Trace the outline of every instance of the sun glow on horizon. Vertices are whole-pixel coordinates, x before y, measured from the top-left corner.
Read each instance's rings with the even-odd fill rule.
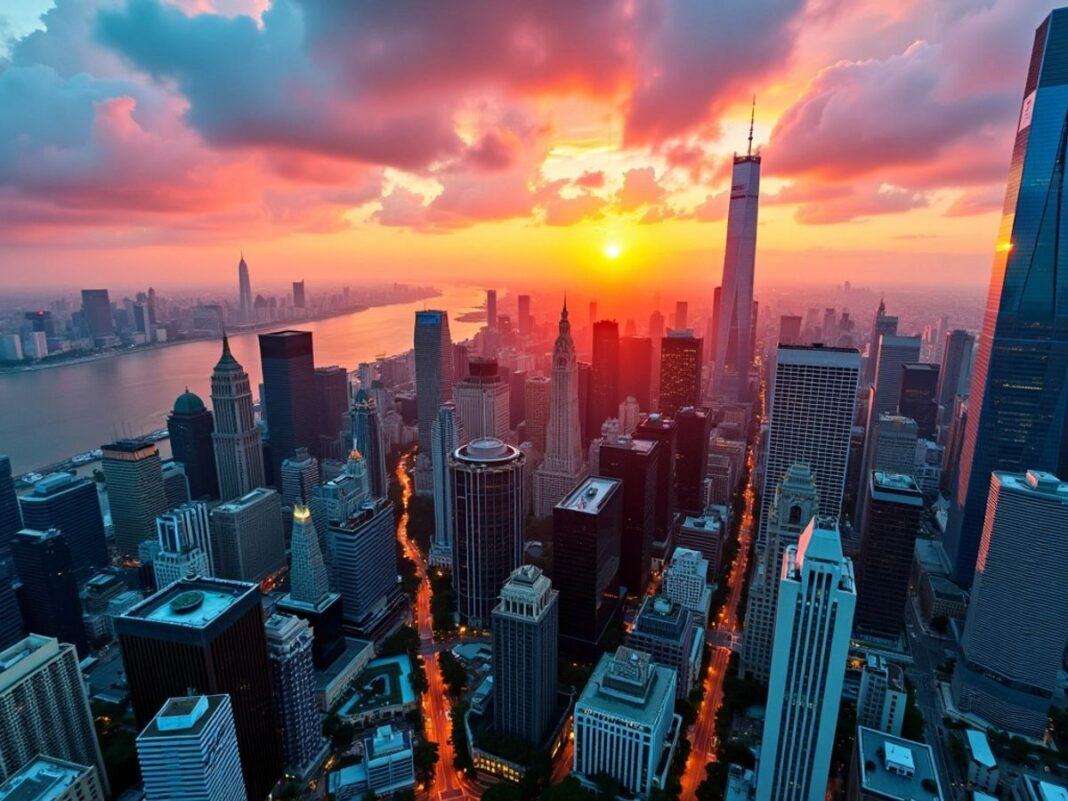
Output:
[[[622,248],[617,242],[609,242],[604,245],[603,250],[603,255],[610,260],[618,259],[622,253]]]

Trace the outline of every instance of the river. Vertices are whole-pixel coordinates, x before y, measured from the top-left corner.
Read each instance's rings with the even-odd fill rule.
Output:
[[[211,371],[220,354],[220,343],[200,339],[163,348],[125,353],[105,359],[0,375],[0,453],[9,454],[16,475],[98,447],[121,436],[145,433],[164,427],[175,398],[187,387],[209,403]],[[340,365],[351,371],[361,362],[373,360],[377,354],[396,354],[412,348],[414,311],[424,308],[443,308],[449,312],[452,340],[464,340],[479,330],[480,323],[458,321],[459,314],[482,305],[484,294],[478,289],[449,287],[437,297],[404,304],[376,307],[355,313],[292,326],[312,332],[316,366]],[[257,333],[230,336],[231,351],[250,375],[255,396],[261,375]]]

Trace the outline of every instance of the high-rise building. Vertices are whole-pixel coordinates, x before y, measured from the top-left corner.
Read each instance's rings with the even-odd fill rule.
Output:
[[[819,495],[812,472],[806,464],[792,464],[775,489],[774,499],[770,508],[765,547],[759,552],[750,581],[744,627],[745,634],[742,667],[743,674],[766,683],[769,678],[782,564],[786,548],[797,544],[801,534],[819,511]]]
[[[155,518],[168,509],[158,448],[147,440],[125,439],[104,446],[102,461],[116,546],[122,555],[136,555],[141,542],[155,538]]]
[[[79,664],[74,646],[37,634],[30,635],[0,652],[0,753],[0,781],[4,781],[41,754],[96,768],[98,777],[107,792],[107,777]]]
[[[510,435],[509,414],[510,393],[508,384],[499,373],[497,359],[474,357],[469,360],[469,374],[460,380],[453,389],[453,396],[456,410],[462,423],[464,435],[467,439],[494,438],[507,441]]]
[[[674,415],[677,431],[677,455],[675,468],[676,476],[675,484],[677,508],[680,512],[694,514],[700,513],[704,509],[703,488],[707,459],[709,438],[712,419],[706,410],[689,406],[683,406],[678,409]]]
[[[248,266],[242,254],[238,265],[239,293],[239,306],[240,322],[247,324],[254,322],[253,300]]]
[[[492,331],[496,330],[498,325],[497,304],[497,293],[495,289],[486,289],[486,325],[488,329]]]
[[[662,447],[657,441],[621,436],[611,442],[605,441],[600,444],[597,471],[598,475],[617,480],[622,483],[620,565],[619,583],[625,586],[629,594],[639,594],[643,592],[650,577],[652,546],[655,531],[658,478],[658,462]]]
[[[904,620],[907,591],[916,537],[919,533],[924,507],[924,497],[911,475],[873,471],[869,476],[868,500],[861,526],[861,544],[857,572],[858,587],[855,625],[858,632],[887,640],[897,640]]]
[[[911,337],[892,335],[880,336],[875,372],[875,379],[870,398],[869,420],[878,420],[880,413],[897,413],[900,399],[904,365],[919,362],[921,343],[920,337]]]
[[[265,622],[268,650],[273,676],[273,693],[278,721],[281,729],[283,759],[288,771],[304,779],[308,778],[321,764],[326,755],[327,743],[323,737],[316,700],[316,682],[313,659],[313,633],[307,621],[298,617],[275,612]]]
[[[218,497],[218,481],[213,442],[214,422],[212,412],[207,409],[201,399],[187,389],[176,401],[167,422],[173,458],[184,466],[189,485],[190,498],[195,499],[212,499]]]
[[[179,582],[151,596],[114,620],[135,717],[140,726],[147,726],[167,700],[190,692],[230,695],[243,773],[250,797],[265,798],[282,774],[281,744],[273,700],[272,681],[259,588],[252,584],[203,577]]]
[[[263,376],[263,405],[267,422],[274,479],[279,480],[282,462],[293,456],[298,448],[314,449],[317,439],[318,407],[316,401],[316,390],[312,336],[311,332],[290,330],[258,335]]]
[[[549,378],[542,376],[532,376],[527,378],[524,386],[525,404],[525,417],[527,437],[539,454],[544,454],[546,449],[547,432],[550,413],[551,391],[551,382]]]
[[[0,555],[7,550],[9,541],[22,526],[20,511],[20,504],[14,486],[9,456],[0,454]]]
[[[214,413],[215,429],[212,436],[219,486],[219,496],[224,502],[234,499],[266,484],[260,430],[256,424],[249,377],[231,353],[227,339],[224,335],[222,354],[214,369],[211,381],[211,396]]]
[[[620,347],[618,323],[614,320],[601,320],[593,323],[592,334],[592,358],[589,393],[585,410],[587,419],[586,436],[592,438],[599,430],[604,420],[615,416],[620,398],[619,393]]]
[[[853,801],[899,801],[903,799],[928,799],[932,801],[943,801],[951,796],[943,795],[938,766],[931,746],[890,734],[861,724],[857,729],[849,775],[848,800]]]
[[[187,502],[191,499],[188,481],[183,464],[169,459],[161,464],[161,470],[166,504],[164,508],[170,508]]]
[[[358,450],[353,450],[340,474],[315,488],[309,507],[319,536],[321,552],[329,564],[331,557],[328,545],[327,529],[332,524],[346,522],[359,511],[361,504],[374,498],[372,491],[367,461]]]
[[[898,408],[899,413],[916,421],[920,438],[932,439],[936,435],[938,412],[937,389],[939,370],[938,364],[922,363],[903,365]]]
[[[686,329],[688,326],[688,301],[676,301],[676,303],[672,327],[676,330]]]
[[[1067,142],[1063,128],[1068,102],[1061,88],[1068,80],[1061,67],[1068,55],[1068,9],[1055,9],[1036,31],[1013,153],[1002,221],[969,395],[969,411],[958,477],[951,505],[945,543],[957,581],[969,583],[975,569],[992,471],[1046,470],[1063,476],[1068,470],[1064,442],[1068,427],[1068,328],[1062,324],[1066,313],[1056,304],[1057,290],[1065,271],[1059,240],[1064,193],[1068,190],[1064,177]]]
[[[718,317],[719,324],[716,335],[716,353],[714,376],[716,394],[737,400],[747,388],[749,370],[753,355],[753,291],[761,156],[751,153],[752,132],[750,132],[750,150],[746,155],[734,157],[727,225],[727,234]]]
[[[356,394],[351,412],[353,445],[367,464],[373,497],[386,497],[388,493],[388,476],[386,466],[386,446],[379,410],[373,396],[362,388]]]
[[[437,564],[451,564],[454,539],[454,520],[449,469],[449,460],[454,451],[467,440],[464,424],[459,415],[454,401],[446,401],[439,409],[432,430],[432,451],[431,456],[433,472],[434,504],[434,536],[431,551],[431,561]]]
[[[650,654],[654,662],[672,668],[676,674],[676,697],[680,700],[686,699],[696,682],[704,652],[704,630],[697,627],[691,609],[664,595],[647,595],[644,599],[632,626],[626,634],[625,643],[627,647]]]
[[[419,451],[415,474],[416,490],[427,495],[433,490],[431,454],[433,421],[441,404],[452,398],[454,379],[453,351],[447,313],[441,310],[416,311],[414,337],[415,379],[419,441]]]
[[[349,412],[349,381],[348,372],[342,367],[334,365],[314,368],[316,417],[316,441],[312,452],[320,459],[339,459],[349,448],[343,448],[340,434],[344,426],[345,417]]]
[[[76,574],[85,577],[95,569],[109,564],[104,525],[97,489],[97,483],[87,478],[78,478],[66,472],[49,474],[35,484],[33,490],[17,499],[25,527],[42,531],[52,528],[59,529],[63,534],[71,555],[71,564]]]
[[[590,476],[577,485],[553,510],[554,548],[554,584],[560,595],[560,631],[562,640],[570,651],[594,651],[619,608],[619,574],[621,561],[622,481],[599,476]]]
[[[797,315],[780,315],[778,338],[778,344],[793,345],[797,345],[802,344],[802,317]]]
[[[590,789],[596,789],[596,778],[605,775],[615,779],[622,788],[638,797],[648,797],[653,789],[664,787],[681,720],[674,713],[676,678],[673,669],[653,663],[648,654],[621,646],[615,654],[603,654],[575,705],[573,772]]]
[[[837,519],[841,513],[860,366],[860,354],[853,349],[828,348],[820,346],[778,346],[769,406],[770,410],[757,545],[762,548],[766,540],[774,491],[792,464],[805,464],[810,467],[818,492],[820,513]]]
[[[767,705],[758,771],[757,797],[787,801],[822,801],[825,796],[847,658],[856,594],[851,560],[843,556],[837,518],[820,515],[812,520],[801,535],[798,544],[786,547],[781,571]]]
[[[152,561],[157,588],[163,588],[174,582],[184,578],[214,575],[214,564],[212,552],[212,540],[207,502],[194,501],[182,505],[158,517],[156,521],[159,550]]]
[[[243,776],[233,710],[229,695],[218,694],[169,698],[138,736],[136,742],[146,801],[226,801],[248,797]]]
[[[717,507],[713,505],[706,508],[705,513],[699,516],[686,515],[682,518],[675,541],[675,554],[681,549],[690,549],[699,553],[709,562],[709,576],[715,576],[719,574],[721,559],[726,536],[726,520],[727,510],[725,506]]]
[[[885,303],[882,299],[873,318],[872,329],[868,344],[867,354],[864,363],[863,386],[870,386],[875,381],[876,369],[881,336],[893,336],[897,335],[898,317],[887,315]]]
[[[936,394],[939,407],[939,425],[946,426],[951,421],[954,397],[959,394],[967,395],[968,387],[965,378],[970,375],[971,361],[976,337],[963,329],[955,329],[946,333],[943,351],[943,358],[939,372]]]
[[[978,561],[961,642],[962,654],[953,678],[953,691],[960,709],[978,714],[1000,729],[1039,738],[1046,728],[1050,703],[1059,686],[1057,677],[1068,635],[1068,619],[1060,602],[1068,591],[1068,542],[1063,535],[1068,525],[1068,484],[1048,473],[1030,470],[1023,474],[998,471],[993,474]]]
[[[656,505],[654,521],[654,541],[666,542],[670,539],[674,528],[676,464],[678,451],[678,429],[675,421],[656,413],[650,413],[642,418],[633,435],[633,439],[655,441],[659,443],[659,454],[657,462],[657,476]]]
[[[520,335],[524,337],[529,336],[532,330],[533,322],[530,311],[530,306],[531,300],[529,295],[518,295],[517,298],[518,317],[517,322]]]
[[[88,766],[43,755],[29,762],[5,782],[0,783],[0,799],[7,801],[106,801],[107,797],[95,766]]]
[[[487,628],[502,585],[523,560],[525,512],[523,472],[526,458],[519,450],[498,440],[485,438],[473,440],[455,450],[449,458],[449,469],[454,538],[452,564],[453,581],[457,596],[457,607],[461,623],[474,628]]]
[[[907,703],[907,691],[903,669],[900,664],[889,662],[882,655],[869,653],[862,668],[857,703],[857,724],[897,736],[901,735]]]
[[[306,305],[305,286],[305,281],[303,280],[292,282],[293,307],[297,309],[304,309]]]
[[[114,336],[115,332],[109,295],[107,289],[82,289],[81,293],[82,303],[82,313],[87,336],[95,340],[99,340]]]
[[[702,341],[688,329],[670,331],[661,341],[659,410],[666,416],[671,417],[681,408],[698,404],[701,396],[701,359]]]
[[[534,477],[534,514],[539,517],[546,517],[552,514],[553,507],[578,483],[587,475],[587,468],[583,461],[583,444],[581,430],[577,361],[565,302],[561,313],[558,336],[554,344],[550,407],[544,459]]]
[[[661,592],[669,600],[686,608],[692,613],[695,625],[700,629],[703,638],[703,630],[708,624],[712,590],[708,583],[709,561],[698,551],[683,547],[676,547],[669,565],[664,571]]]
[[[861,466],[854,517],[855,525],[859,528],[863,522],[870,497],[870,474],[876,471],[893,474],[913,475],[915,471],[915,457],[918,438],[917,423],[909,417],[890,413],[884,413],[873,419],[871,431],[866,433],[867,451],[867,464]]]
[[[654,408],[656,399],[659,393],[659,368],[661,356],[661,344],[665,331],[665,320],[662,313],[657,308],[650,316],[648,326],[648,336],[651,341],[652,353],[652,367],[651,374],[653,386],[650,401],[647,408]]]
[[[494,728],[497,733],[521,738],[534,747],[540,746],[557,712],[558,633],[559,623],[558,594],[549,579],[535,565],[522,565],[514,570],[501,589],[499,602],[492,613],[493,686],[494,692],[493,708]]]
[[[392,502],[387,498],[374,498],[361,502],[355,513],[346,520],[329,526],[328,537],[335,586],[341,595],[344,621],[347,627],[358,633],[367,633],[382,619],[398,589],[398,577],[394,510]]]
[[[219,578],[250,582],[260,582],[285,566],[285,544],[282,523],[282,504],[278,493],[273,490],[260,487],[238,498],[215,507],[210,514],[212,533],[214,572]]]
[[[291,457],[282,460],[279,485],[281,490],[280,494],[282,506],[293,508],[298,502],[305,503],[313,496],[315,487],[319,485],[319,465],[316,459],[303,447],[298,447]]]
[[[625,336],[619,340],[619,371],[618,394],[620,399],[633,396],[641,409],[647,410],[651,408],[653,361],[653,343],[649,337]]]
[[[34,633],[57,638],[64,642],[74,644],[82,655],[88,654],[88,643],[81,617],[81,607],[69,549],[64,535],[57,529],[42,531],[22,528],[11,541],[10,546],[16,571],[22,584],[22,608],[26,630]]]
[[[14,568],[0,563],[0,651],[5,650],[11,645],[23,639],[25,628],[14,586]]]

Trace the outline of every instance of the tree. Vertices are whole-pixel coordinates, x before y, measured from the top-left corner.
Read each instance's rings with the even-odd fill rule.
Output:
[[[436,765],[440,758],[438,743],[423,739],[413,747],[413,758],[416,774],[423,785],[429,785],[433,778]]]
[[[907,698],[902,727],[902,737],[918,742],[924,742],[925,723],[923,715],[916,702],[916,691],[911,681],[907,680],[906,686]]]
[[[296,781],[288,781],[281,791],[278,798],[282,801],[299,801],[302,795],[302,787]]]
[[[483,801],[521,801],[521,796],[519,786],[513,782],[507,781],[502,781],[493,785],[482,793],[482,797]]]
[[[438,660],[443,680],[447,686],[450,694],[454,697],[459,697],[465,688],[467,681],[467,671],[463,664],[449,651],[445,650],[439,653]]]
[[[391,656],[405,653],[413,654],[418,650],[421,641],[418,632],[413,627],[405,625],[392,635],[383,641],[379,650],[379,656]]]
[[[541,801],[593,801],[594,797],[574,776],[569,775],[559,784],[548,787],[541,796]]]

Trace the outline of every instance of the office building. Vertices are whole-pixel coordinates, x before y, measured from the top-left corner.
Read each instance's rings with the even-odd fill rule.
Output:
[[[780,318],[777,344],[792,345],[798,345],[802,344],[802,337],[801,333],[802,325],[802,317],[795,315],[781,315]]]
[[[616,436],[613,441],[602,441],[599,446],[597,474],[621,482],[621,530],[619,583],[626,587],[629,594],[637,595],[643,592],[650,578],[652,546],[654,538],[658,476],[658,462],[661,446],[657,441],[637,439],[627,436]]]
[[[15,569],[21,582],[22,610],[26,630],[33,633],[57,638],[61,641],[75,645],[80,655],[88,654],[88,642],[81,618],[81,607],[69,549],[64,535],[57,528],[44,531],[24,529],[16,533],[10,544]]]
[[[176,697],[168,699],[138,736],[136,742],[146,801],[229,801],[248,798],[243,776],[234,716],[230,696],[223,694]]]
[[[260,487],[239,498],[215,507],[210,514],[212,532],[213,560],[216,575],[220,578],[257,583],[280,570],[285,564],[285,545],[282,521],[282,504],[278,493],[273,490]]]
[[[559,591],[561,639],[567,649],[573,651],[594,650],[619,608],[619,574],[621,562],[622,484],[619,480],[598,476],[592,476],[585,479],[554,508],[553,520],[554,542],[554,586]]]
[[[757,543],[759,549],[765,546],[776,487],[793,464],[809,465],[818,492],[820,513],[837,519],[841,513],[860,366],[859,353],[852,349],[841,349],[818,346],[778,346],[769,403],[769,413]]]
[[[476,439],[456,449],[449,458],[449,475],[454,537],[452,563],[453,584],[457,597],[457,607],[461,623],[472,628],[487,628],[502,585],[523,561],[525,510],[523,473],[526,458],[519,450],[496,439]]]
[[[304,280],[292,282],[292,289],[293,305],[295,309],[304,309],[306,305],[305,284]]]
[[[242,254],[238,266],[239,292],[239,306],[240,322],[246,324],[254,322],[253,300],[248,266]]]
[[[22,526],[19,501],[14,486],[9,456],[0,454],[0,554],[6,551],[10,540]]]
[[[500,591],[500,601],[492,612],[493,724],[497,733],[520,738],[534,747],[541,745],[554,720],[557,709],[558,636],[559,622],[558,595],[550,580],[535,565],[523,565],[514,570]]]
[[[878,420],[880,414],[887,413],[894,414],[898,412],[904,369],[904,365],[919,362],[921,343],[920,337],[909,337],[893,335],[884,335],[880,337],[876,363],[875,382],[872,388],[869,415],[869,420]]]
[[[856,591],[851,561],[843,556],[836,517],[819,516],[810,521],[796,545],[786,547],[780,579],[767,705],[759,763],[757,794],[759,798],[805,801],[824,801],[856,601]]]
[[[211,397],[214,413],[214,431],[212,435],[215,462],[219,485],[219,497],[225,502],[242,496],[266,483],[260,431],[256,423],[249,377],[242,367],[231,354],[227,339],[224,335],[222,354],[213,371],[211,382]]]
[[[258,335],[263,376],[263,390],[262,407],[266,416],[274,480],[279,481],[283,461],[293,457],[299,447],[314,450],[317,443],[318,411],[312,337],[311,332],[290,330]]]
[[[158,517],[156,522],[159,549],[152,562],[157,588],[163,588],[180,579],[214,575],[214,562],[212,552],[212,539],[207,502],[189,502]]]
[[[116,546],[121,555],[136,556],[141,543],[155,538],[155,518],[168,509],[161,464],[157,446],[145,440],[125,439],[103,446],[102,462]]]
[[[320,460],[341,458],[348,449],[348,445],[343,446],[341,435],[342,429],[348,427],[344,424],[349,411],[349,381],[348,372],[342,367],[333,365],[314,368],[316,417],[316,440],[312,453]]]
[[[215,499],[219,493],[216,463],[213,444],[214,422],[213,416],[199,397],[187,389],[175,402],[172,412],[168,417],[167,423],[173,459],[184,466],[189,485],[189,494],[192,499]]]
[[[166,504],[165,508],[172,508],[187,502],[191,499],[188,480],[182,464],[172,460],[161,463],[162,477]]]
[[[587,475],[588,469],[583,460],[583,442],[581,427],[577,361],[566,304],[562,308],[557,337],[554,346],[551,385],[551,397],[544,459],[534,476],[534,514],[538,517],[546,517],[553,514],[553,507]]]
[[[887,661],[883,656],[876,654],[868,654],[862,669],[857,704],[857,721],[859,725],[900,737],[903,726],[907,702],[907,692],[903,669],[899,664]]]
[[[873,471],[869,476],[868,502],[861,528],[861,545],[857,568],[858,586],[855,625],[858,632],[881,639],[897,641],[904,621],[908,584],[915,544],[924,511],[924,498],[914,479],[910,475]]]
[[[545,454],[548,424],[550,411],[551,389],[551,382],[549,378],[542,376],[532,376],[527,378],[524,386],[525,416],[527,438],[539,454]]]
[[[494,438],[506,441],[510,438],[509,411],[510,394],[508,384],[499,373],[496,359],[474,357],[469,360],[469,373],[454,386],[453,395],[456,410],[462,423],[465,436],[469,439]],[[433,446],[433,429],[431,435],[431,449]]]
[[[517,296],[517,322],[519,334],[524,337],[529,336],[532,330],[533,322],[530,311],[531,300],[529,295],[523,294]]]
[[[367,635],[388,611],[389,604],[398,590],[398,578],[394,506],[388,498],[365,499],[347,520],[329,526],[328,537],[335,586],[342,598],[343,617],[347,628],[358,634]]]
[[[677,429],[677,455],[675,467],[676,477],[675,483],[676,499],[676,507],[679,512],[693,514],[701,512],[705,505],[703,498],[703,489],[711,424],[711,417],[705,409],[685,405],[676,411],[674,418]]]
[[[876,471],[893,474],[914,475],[916,468],[916,450],[918,439],[918,426],[912,418],[890,413],[883,413],[869,421],[870,430],[865,431],[865,447],[859,472],[855,506],[853,519],[857,528],[862,527],[870,497],[870,474]]]
[[[975,336],[963,329],[955,329],[946,333],[943,351],[943,358],[939,372],[936,396],[939,407],[939,424],[945,427],[950,421],[956,395],[967,395],[969,389],[967,380],[970,376],[972,356],[975,343]]]
[[[849,773],[848,801],[944,801],[948,796],[943,795],[938,768],[931,745],[908,740],[861,724],[857,729],[852,762]]]
[[[14,585],[15,576],[13,566],[0,564],[0,651],[6,650],[9,646],[23,639],[25,628]]]
[[[24,526],[41,531],[56,527],[63,533],[70,551],[72,566],[76,574],[83,577],[110,563],[103,519],[96,482],[86,478],[78,478],[66,472],[49,474],[35,484],[32,491],[19,497],[18,502]]]
[[[695,337],[689,329],[670,331],[661,341],[659,408],[662,414],[668,417],[674,417],[677,411],[684,407],[693,407],[699,403],[701,395],[702,340]]]
[[[357,513],[362,503],[373,499],[372,487],[367,461],[358,450],[352,450],[340,474],[315,488],[309,506],[319,538],[321,552],[329,565],[332,559],[328,544],[327,530],[331,524],[346,522]]]
[[[709,563],[708,575],[710,580],[719,574],[724,543],[727,535],[727,507],[708,506],[704,513],[698,516],[687,515],[683,517],[675,541],[676,551],[689,549],[697,552]]]
[[[1038,738],[1045,732],[1050,702],[1060,687],[1058,676],[1068,635],[1068,619],[1061,604],[1051,599],[1063,599],[1068,591],[1068,542],[1063,534],[1068,528],[1068,485],[1051,474],[1031,470],[1023,474],[998,471],[993,476],[978,561],[961,642],[962,654],[953,677],[954,695],[960,708],[980,715],[999,729]]]
[[[676,547],[670,563],[663,573],[661,592],[667,599],[688,609],[693,616],[694,623],[703,637],[703,630],[709,623],[709,617],[712,589],[708,582],[709,578],[709,562],[700,552],[684,547]]]
[[[651,341],[652,355],[652,368],[651,372],[652,384],[649,408],[653,408],[655,400],[659,392],[659,367],[661,355],[661,342],[665,332],[665,319],[659,309],[655,309],[650,316],[647,329],[648,337]]]
[[[695,625],[693,614],[687,606],[673,601],[664,595],[648,595],[644,599],[632,626],[625,636],[625,645],[632,649],[650,654],[654,662],[672,668],[676,674],[676,699],[685,700],[696,683],[704,651],[704,631]]]
[[[356,394],[351,412],[353,444],[356,450],[367,463],[371,490],[373,497],[387,497],[389,476],[386,467],[386,446],[379,409],[375,398],[362,387]]]
[[[939,368],[938,364],[919,363],[903,365],[898,406],[899,413],[916,421],[919,437],[931,439],[937,434],[937,416],[938,408],[937,391]]]
[[[618,394],[621,399],[633,396],[639,408],[647,410],[652,408],[653,343],[650,337],[625,336],[619,340],[619,375]]]
[[[268,649],[273,675],[273,693],[278,722],[281,728],[283,760],[288,772],[305,780],[312,776],[325,758],[328,746],[322,734],[322,726],[315,697],[316,683],[313,659],[313,634],[308,622],[300,617],[276,613],[268,618],[265,624]]]
[[[230,694],[245,784],[252,798],[265,798],[282,774],[281,745],[272,694],[272,673],[268,657],[260,589],[252,584],[203,577],[179,582],[154,594],[114,620],[132,704],[138,725],[147,726],[168,699],[189,693]]]
[[[103,343],[98,340],[105,340],[115,335],[115,331],[110,300],[107,289],[82,289],[81,293],[82,305],[82,317],[85,327],[87,336],[92,339],[97,346]]]
[[[306,503],[313,496],[315,487],[319,485],[319,463],[304,447],[299,447],[291,457],[283,460],[281,465],[280,482],[280,496],[282,506],[293,509],[297,503]]]
[[[589,392],[586,405],[586,434],[583,441],[593,437],[605,420],[615,416],[620,397],[619,390],[620,351],[618,323],[614,320],[601,320],[593,323],[592,330],[592,357]]]
[[[327,777],[327,789],[334,801],[361,801],[371,795],[386,796],[412,789],[415,785],[415,777],[411,731],[398,729],[388,724],[376,728],[371,736],[363,738],[364,761],[330,773]]]
[[[673,531],[676,505],[675,499],[676,466],[678,450],[678,429],[674,420],[666,418],[658,413],[650,413],[642,418],[633,435],[636,440],[656,441],[660,451],[657,462],[657,481],[654,522],[654,542],[669,542]]]
[[[427,494],[433,491],[431,454],[432,442],[432,427],[437,411],[442,403],[452,398],[454,379],[453,349],[449,329],[447,312],[440,310],[416,311],[414,337],[415,379],[419,448],[415,476],[416,491]]]
[[[874,384],[881,336],[897,336],[898,317],[886,314],[885,302],[882,298],[873,319],[872,329],[864,362],[863,386],[869,386]]]
[[[1044,777],[1025,774],[1020,774],[1011,788],[1011,801],[1065,801],[1068,797],[1068,786],[1050,781]]]
[[[676,678],[672,669],[653,663],[648,654],[621,646],[615,653],[602,655],[575,706],[573,771],[577,778],[590,789],[596,789],[596,777],[606,775],[617,781],[625,791],[640,797],[648,797],[653,790],[663,788],[678,734],[680,719],[673,714]]]
[[[106,793],[108,789],[106,773],[75,649],[72,645],[36,634],[31,635],[0,652],[0,781],[5,781],[41,754],[95,768]]]
[[[454,520],[449,470],[449,460],[452,454],[462,443],[467,441],[465,428],[454,401],[447,401],[439,408],[432,430],[432,449],[431,458],[433,473],[434,505],[434,536],[431,549],[431,561],[436,564],[451,565],[454,539]]]
[[[34,759],[0,785],[0,798],[4,801],[106,801],[107,797],[95,766],[87,766],[42,755]]]

